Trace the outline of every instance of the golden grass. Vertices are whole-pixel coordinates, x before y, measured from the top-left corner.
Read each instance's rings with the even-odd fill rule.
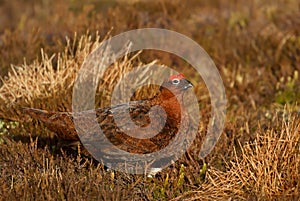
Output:
[[[9,72],[7,77],[3,79],[3,84],[0,89],[1,97],[0,95],[1,101],[5,103],[0,106],[0,112],[2,117],[11,118],[18,118],[14,111],[18,110],[20,106],[25,106],[49,109],[70,108],[71,92],[77,73],[84,59],[99,42],[99,38],[92,42],[90,37],[86,35],[77,40],[75,35],[74,44],[69,40],[63,53],[56,55],[49,56],[42,51],[41,53],[42,57],[41,61],[36,61],[31,64],[24,64],[21,66],[12,66],[11,72]],[[55,57],[57,57],[55,66],[53,61]],[[48,101],[43,101],[48,98]]]
[[[260,127],[257,132],[254,140],[243,145],[240,144],[238,148],[234,150],[234,159],[227,163],[227,171],[221,171],[215,168],[210,168],[207,173],[207,181],[203,184],[199,190],[187,193],[186,195],[180,196],[173,200],[179,200],[183,199],[190,200],[216,200],[239,199],[261,199],[268,200],[284,198],[295,199],[299,196],[300,184],[300,124],[299,115],[293,116],[288,115],[279,118],[274,122],[273,129],[267,130]]]
[[[3,84],[0,88],[0,99],[4,104],[0,104],[0,117],[12,120],[19,120],[23,118],[20,112],[21,107],[31,107],[51,110],[56,111],[71,111],[72,102],[72,92],[75,81],[80,68],[85,58],[94,50],[101,45],[100,37],[97,33],[93,41],[91,35],[83,35],[77,39],[77,35],[75,34],[74,40],[67,39],[67,44],[63,52],[48,56],[42,49],[41,54],[41,61],[36,60],[31,64],[24,64],[20,66],[12,66],[8,76],[3,79]],[[130,57],[126,55],[109,66],[99,79],[100,80],[96,95],[96,103],[97,107],[107,106],[110,102],[110,97],[113,90],[118,81],[126,75],[130,70],[143,66],[143,63],[136,61],[141,52],[137,52]],[[153,90],[150,94],[149,89],[141,90],[135,94],[136,99],[147,96],[153,96],[157,91]],[[132,82],[136,82],[150,75],[145,73],[150,73],[146,69]],[[151,65],[157,63],[154,61],[146,65]],[[98,56],[107,57],[107,54]],[[130,47],[123,46],[129,50]],[[152,86],[153,89],[158,87]],[[120,90],[125,93],[125,90]],[[124,97],[126,94],[122,94]]]

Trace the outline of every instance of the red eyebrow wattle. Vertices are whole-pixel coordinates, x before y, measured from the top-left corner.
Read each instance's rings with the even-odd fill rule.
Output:
[[[169,80],[171,80],[176,79],[176,78],[180,80],[184,78],[185,78],[184,74],[180,73],[178,75],[174,75],[170,76]]]

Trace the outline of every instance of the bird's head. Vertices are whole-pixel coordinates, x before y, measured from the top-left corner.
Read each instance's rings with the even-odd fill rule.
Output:
[[[164,81],[160,89],[160,91],[166,95],[171,92],[173,97],[175,94],[175,96],[183,94],[183,92],[187,90],[192,87],[193,87],[192,83],[186,79],[182,73],[178,73],[180,74],[170,76],[168,80]]]

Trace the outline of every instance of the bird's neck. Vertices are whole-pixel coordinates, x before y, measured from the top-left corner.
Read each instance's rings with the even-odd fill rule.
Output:
[[[162,91],[151,100],[152,105],[158,105],[164,108],[164,109],[168,116],[174,120],[178,120],[180,123],[181,116],[183,112],[183,94],[175,95],[169,91],[165,90]]]

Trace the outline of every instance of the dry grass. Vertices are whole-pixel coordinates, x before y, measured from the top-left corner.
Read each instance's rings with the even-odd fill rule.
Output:
[[[200,190],[187,193],[187,194],[176,199],[199,200],[197,199],[212,200],[241,199],[262,199],[267,200],[284,198],[295,199],[299,198],[300,156],[300,126],[299,115],[284,117],[287,119],[278,118],[272,130],[266,130],[260,127],[257,132],[254,140],[243,145],[239,144],[238,151],[234,148],[234,159],[226,164],[227,170],[223,171],[213,168],[209,169],[207,175],[207,181],[201,186]]]
[[[7,77],[3,80],[3,85],[1,88],[1,97],[0,97],[5,104],[1,105],[1,113],[3,117],[9,118],[17,118],[19,117],[10,112],[12,112],[22,105],[27,106],[52,109],[57,110],[58,108],[69,109],[70,105],[72,88],[78,71],[83,60],[98,43],[99,39],[98,38],[93,42],[89,36],[83,36],[79,39],[74,38],[74,44],[69,40],[64,52],[60,54],[49,56],[42,51],[41,53],[42,57],[41,61],[35,61],[31,64],[24,64],[21,66],[12,66],[11,72],[9,72]],[[53,100],[53,102],[45,102],[44,99]],[[55,63],[54,62],[54,57],[57,57]],[[60,105],[53,104],[59,102]]]
[[[125,200],[284,200],[298,200],[300,188],[299,108],[300,94],[300,82],[298,74],[300,70],[300,27],[299,2],[292,0],[238,2],[234,3],[221,0],[202,2],[196,1],[132,1],[128,3],[121,1],[88,1],[84,3],[76,1],[46,1],[37,2],[29,1],[27,3],[5,1],[0,3],[0,73],[2,81],[0,85],[0,157],[0,193],[3,200],[35,199],[40,200]],[[109,104],[111,92],[118,81],[135,66],[151,63],[164,64],[184,73],[196,86],[194,90],[199,99],[199,104],[202,116],[198,138],[187,153],[177,162],[160,173],[153,179],[106,170],[102,165],[88,156],[84,156],[80,149],[59,148],[60,140],[47,131],[39,122],[22,123],[24,117],[18,108],[26,106],[58,111],[71,111],[73,85],[77,74],[86,56],[104,40],[109,37],[127,30],[144,27],[155,27],[171,29],[187,35],[199,43],[210,55],[216,63],[224,82],[228,99],[227,118],[223,134],[213,152],[203,161],[198,160],[197,156],[208,122],[210,107],[208,94],[200,78],[192,68],[184,61],[171,54],[148,50],[124,56],[109,67],[100,81],[96,96],[96,106],[105,106]],[[156,93],[153,85],[153,94],[143,89],[132,99],[145,98]],[[151,76],[151,73],[141,75],[140,79]]]
[[[100,37],[97,33],[94,41],[90,35],[83,35],[78,40],[76,34],[73,41],[67,38],[67,44],[63,52],[49,56],[42,50],[41,55],[41,61],[35,61],[31,64],[24,64],[20,66],[12,66],[8,76],[2,80],[3,85],[0,89],[0,100],[5,104],[1,104],[0,109],[1,117],[12,120],[22,120],[22,116],[19,112],[21,107],[30,107],[46,109],[56,111],[71,111],[72,101],[72,94],[75,81],[80,68],[83,63],[85,58],[94,50],[101,45]],[[125,76],[128,72],[134,68],[138,68],[146,64],[138,62],[136,58],[140,55],[140,51],[130,56],[126,55],[107,68],[105,72],[100,73],[99,84],[96,95],[96,103],[97,107],[104,107],[110,103],[110,97],[113,90],[118,81]],[[149,93],[149,90],[140,90],[136,95],[136,99],[146,96],[153,96],[156,92]],[[152,75],[144,69],[144,73],[134,80],[136,83],[139,79],[143,79],[147,76]],[[101,59],[105,61],[108,53],[104,53]],[[154,61],[146,65],[151,65],[157,63]],[[125,51],[131,47],[124,46]]]

